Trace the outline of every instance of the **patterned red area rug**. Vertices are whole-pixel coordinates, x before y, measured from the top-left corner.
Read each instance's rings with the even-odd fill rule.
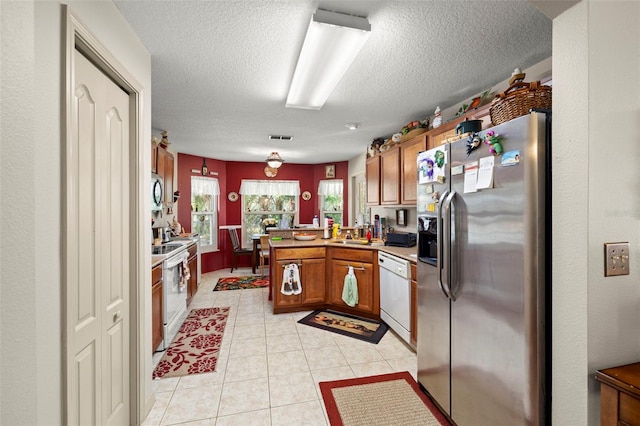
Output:
[[[404,372],[319,383],[326,410],[331,426],[365,425],[370,426],[407,425],[436,426],[449,426],[447,419],[421,390],[411,375],[406,371]]]
[[[213,291],[219,291],[243,289],[258,288],[269,287],[269,279],[258,276],[233,276],[231,277],[224,277],[219,279]]]
[[[215,371],[224,331],[230,308],[226,307],[208,308],[191,310],[175,337],[153,372],[153,379],[181,376]]]

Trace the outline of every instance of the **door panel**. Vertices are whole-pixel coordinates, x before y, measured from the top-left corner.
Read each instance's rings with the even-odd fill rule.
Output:
[[[79,425],[94,424],[96,417],[96,397],[95,393],[96,389],[96,366],[98,354],[95,345],[95,340],[78,352],[74,360],[74,375],[77,379],[76,383],[69,384],[74,390],[74,396],[78,403],[75,407],[75,411],[68,414],[70,423]]]
[[[325,278],[326,274],[325,259],[321,259],[302,259],[301,276],[301,281],[303,289],[302,297],[303,296],[302,304],[325,303]]]
[[[69,424],[129,424],[129,216],[129,96],[78,52],[73,52],[73,83],[75,98],[72,115],[74,133],[67,159],[68,227],[69,236],[67,300],[70,318],[69,347],[76,365],[70,368],[69,388],[71,394]]]

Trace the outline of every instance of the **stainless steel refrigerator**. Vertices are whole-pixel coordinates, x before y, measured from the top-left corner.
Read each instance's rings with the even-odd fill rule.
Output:
[[[550,307],[550,170],[550,115],[539,111],[507,122],[462,140],[420,153],[418,157],[418,345],[418,382],[458,426],[539,425],[549,423],[550,397]],[[501,149],[491,143],[501,143]]]

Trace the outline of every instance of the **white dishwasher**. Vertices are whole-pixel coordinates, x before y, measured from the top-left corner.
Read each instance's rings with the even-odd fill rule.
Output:
[[[410,266],[410,262],[384,252],[380,251],[378,253],[381,319],[391,328],[404,340],[410,344],[410,281],[411,277]]]

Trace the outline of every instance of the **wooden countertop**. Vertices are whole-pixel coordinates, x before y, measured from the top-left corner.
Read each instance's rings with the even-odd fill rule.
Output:
[[[627,393],[635,395],[636,398],[640,398],[640,363],[636,363],[604,369],[596,371],[596,380],[606,384]]]
[[[384,246],[381,242],[372,244],[344,243],[345,240],[339,239],[337,240],[316,238],[315,240],[307,241],[301,241],[293,239],[270,240],[271,247],[278,248],[295,248],[327,246],[328,247],[344,247],[353,249],[382,251],[415,263],[417,262],[417,258],[411,255],[417,253],[417,247],[400,247]]]

